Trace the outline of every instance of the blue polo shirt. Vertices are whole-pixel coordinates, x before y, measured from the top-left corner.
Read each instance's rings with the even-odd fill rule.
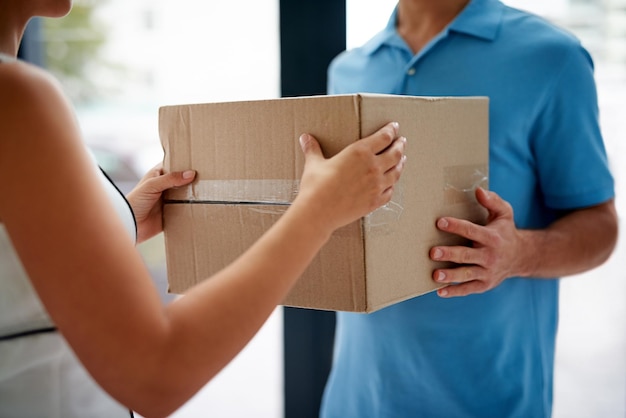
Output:
[[[425,96],[489,96],[490,102],[490,187],[513,205],[516,225],[521,228],[544,228],[566,211],[602,203],[614,197],[614,188],[600,131],[592,59],[575,37],[536,16],[506,6],[496,0],[474,0],[437,36],[415,56],[395,30],[396,12],[391,17],[387,27],[362,47],[342,53],[329,67],[329,94],[369,92]],[[322,400],[323,418],[475,417],[480,418],[547,417],[551,416],[554,354],[558,311],[558,280],[510,278],[494,289],[483,294],[443,300],[433,292],[370,314],[338,313],[333,369]],[[419,138],[409,138],[410,146],[419,146]]]

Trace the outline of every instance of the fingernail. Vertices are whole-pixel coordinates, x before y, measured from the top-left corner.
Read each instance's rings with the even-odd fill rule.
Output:
[[[438,294],[441,296],[447,296],[448,294],[448,292],[445,288],[443,289],[438,290]]]
[[[438,226],[441,228],[447,228],[449,224],[448,221],[444,218],[440,218],[438,222]]]
[[[306,138],[307,134],[305,133],[304,133],[300,135],[299,140],[299,144],[300,142],[301,147],[304,147],[304,145]]]
[[[442,257],[443,253],[440,249],[435,249],[435,251],[433,253],[433,258],[436,259],[440,259]]]
[[[440,282],[445,280],[446,276],[444,272],[439,271],[436,275],[436,281]]]
[[[393,123],[392,121],[392,125],[397,132],[399,128],[399,123],[394,121]]]
[[[188,171],[184,171],[182,174],[183,179],[189,179],[194,177],[195,175],[195,171],[193,170],[186,170]]]

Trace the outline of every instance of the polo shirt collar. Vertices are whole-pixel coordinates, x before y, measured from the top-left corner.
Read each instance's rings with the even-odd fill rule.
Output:
[[[477,37],[489,41],[494,41],[501,23],[505,6],[499,0],[471,0],[461,13],[453,20],[449,26],[449,30]]]
[[[494,40],[496,36],[502,20],[503,11],[505,6],[498,0],[471,0],[468,4],[461,12],[443,31],[453,31],[465,34],[489,41]],[[384,45],[403,47],[407,44],[399,37],[396,30],[397,12],[397,5],[394,9],[385,29],[379,33],[362,47],[363,51],[367,54],[371,54]]]

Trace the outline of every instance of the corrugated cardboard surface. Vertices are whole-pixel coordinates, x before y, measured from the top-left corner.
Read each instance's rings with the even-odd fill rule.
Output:
[[[327,157],[334,155],[349,144],[372,133],[392,120],[399,121],[401,134],[407,137],[407,164],[392,200],[388,205],[360,220],[337,231],[284,301],[285,305],[320,309],[369,312],[436,289],[437,285],[430,278],[437,265],[428,259],[428,250],[434,245],[460,242],[457,238],[438,232],[435,227],[437,217],[445,215],[480,221],[484,219],[485,213],[474,200],[473,191],[477,185],[487,187],[488,153],[488,100],[484,98],[421,98],[402,96],[359,94],[238,102],[167,106],[160,109],[160,134],[165,152],[164,170],[196,169],[198,173],[193,186],[167,192],[164,213],[164,223],[170,291],[179,293],[213,274],[236,258],[279,218],[295,196],[304,161],[297,139],[302,132],[309,132],[318,138]]]

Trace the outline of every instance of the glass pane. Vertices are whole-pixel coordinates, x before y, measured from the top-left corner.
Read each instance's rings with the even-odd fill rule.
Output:
[[[346,26],[347,33],[346,38],[347,49],[355,48],[363,44],[368,40],[376,33],[385,27],[389,19],[391,13],[397,4],[397,0],[346,0],[347,21]]]

